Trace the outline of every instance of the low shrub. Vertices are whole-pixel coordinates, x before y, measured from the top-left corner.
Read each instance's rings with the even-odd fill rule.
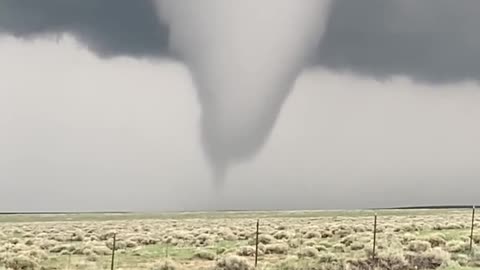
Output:
[[[278,243],[274,244],[270,244],[265,246],[265,253],[268,254],[287,254],[289,249],[289,247],[287,244],[281,243]]]
[[[197,250],[194,254],[194,258],[202,260],[214,260],[216,256],[215,254],[207,250]]]
[[[175,261],[168,259],[164,259],[153,264],[151,268],[149,269],[154,270],[177,270],[181,269],[180,265],[175,262]]]
[[[415,252],[424,252],[431,248],[431,246],[430,242],[421,240],[415,240],[411,242],[410,242],[408,246],[408,250]]]
[[[254,270],[254,268],[245,258],[233,255],[229,255],[229,256],[224,257],[217,261],[216,265],[213,270]]]
[[[316,248],[312,247],[304,247],[297,251],[297,256],[300,258],[308,257],[309,258],[314,258],[318,257],[319,253],[319,252]]]

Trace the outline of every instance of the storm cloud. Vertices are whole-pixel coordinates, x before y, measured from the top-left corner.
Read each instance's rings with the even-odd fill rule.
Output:
[[[332,6],[325,36],[312,64],[322,66],[334,70],[345,71],[380,78],[396,75],[404,75],[426,82],[437,83],[480,79],[480,19],[477,12],[480,8],[480,2],[473,0],[426,0],[422,1],[408,0],[361,0],[357,1],[343,0],[334,0]],[[169,30],[167,23],[156,15],[153,1],[107,0],[45,0],[41,1],[29,0],[1,0],[0,5],[0,32],[24,38],[30,38],[48,34],[70,33],[74,35],[90,49],[101,56],[163,57],[168,55]]]
[[[447,0],[362,0],[358,1],[342,0],[336,0],[330,14],[326,33],[318,52],[317,64],[335,70],[349,72],[382,79],[395,75],[404,75],[416,80],[428,83],[447,83],[459,81],[480,79],[480,18],[477,13],[480,8],[480,2],[472,0],[451,1]]]
[[[189,68],[177,61],[142,61],[174,56],[170,25],[166,17],[175,15],[148,1],[110,0],[0,0],[0,114],[0,192],[1,210],[130,210],[350,208],[426,204],[477,204],[480,154],[478,119],[480,115],[478,20],[478,0],[448,0],[334,0],[325,22],[324,36],[313,50],[314,54],[304,66],[310,69],[300,75],[278,113],[269,118],[271,136],[251,148],[238,147],[239,151],[258,151],[253,162],[233,168],[223,193],[213,191],[198,135],[206,107],[193,95],[200,81],[193,82]],[[197,42],[185,44],[202,50],[203,44]]]
[[[471,0],[426,0],[422,1],[408,0],[333,0],[326,14],[322,14],[322,8],[305,10],[316,10],[320,19],[316,28],[301,23],[294,17],[287,18],[297,23],[298,32],[291,29],[277,29],[274,23],[277,14],[275,1],[265,1],[255,7],[271,15],[270,20],[256,19],[260,23],[268,23],[255,26],[248,8],[230,9],[227,4],[216,10],[215,1],[175,3],[171,9],[173,0],[145,1],[115,0],[3,0],[0,4],[0,33],[24,39],[53,38],[64,33],[73,35],[91,51],[101,58],[123,56],[137,58],[182,58],[189,67],[197,87],[203,114],[202,131],[205,150],[221,175],[228,162],[250,158],[258,153],[267,140],[284,103],[296,79],[303,69],[312,66],[322,67],[334,72],[345,72],[380,80],[399,75],[430,84],[441,84],[480,80],[480,20],[476,13],[480,8],[480,2]],[[254,67],[274,72],[269,76],[256,76],[248,72],[247,61]],[[228,55],[237,55],[237,66],[228,65]],[[214,21],[218,19],[230,19],[239,14],[243,16],[224,24]],[[314,7],[323,0],[299,4]],[[247,28],[259,30],[262,35],[255,36]],[[266,50],[268,41],[276,46],[274,50]],[[298,2],[286,0],[282,2],[297,6]],[[285,36],[275,40],[274,31]],[[316,22],[304,16],[299,16],[307,22]],[[231,35],[225,35],[232,29],[239,30]],[[269,58],[274,62],[261,66]],[[244,91],[243,101],[237,94]],[[316,30],[316,40],[310,32]],[[222,16],[224,11],[233,16]],[[177,8],[189,4],[190,8]],[[261,81],[267,77],[272,80]],[[259,100],[248,97],[257,96]],[[231,50],[225,49],[225,43]],[[237,54],[241,50],[245,55]],[[240,86],[240,82],[248,86]]]
[[[73,35],[93,52],[101,57],[129,56],[134,57],[163,57],[167,55],[168,39],[168,28],[158,17],[153,2],[149,1],[109,0],[44,0],[40,1],[30,0],[1,0],[0,5],[0,33],[26,39],[45,38],[51,38],[66,33]]]

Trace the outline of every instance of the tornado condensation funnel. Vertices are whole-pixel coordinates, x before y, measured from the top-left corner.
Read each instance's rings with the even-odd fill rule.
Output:
[[[161,0],[157,2],[162,18],[166,18],[170,28],[170,50],[189,66],[197,88],[199,100],[202,107],[202,138],[205,151],[213,167],[216,179],[222,182],[229,164],[252,157],[260,150],[269,136],[283,104],[299,74],[305,66],[306,61],[317,48],[324,32],[330,1],[326,0]]]

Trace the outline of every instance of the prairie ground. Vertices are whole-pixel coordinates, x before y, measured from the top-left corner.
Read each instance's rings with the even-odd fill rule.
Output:
[[[480,269],[480,230],[473,236],[474,247],[470,250],[471,211],[465,210],[378,210],[376,247],[375,258],[373,254],[373,211],[252,212],[190,213],[162,214],[78,214],[56,215],[0,215],[0,269],[110,269],[113,249],[113,236],[116,236],[114,269],[217,269],[234,270],[253,269],[255,257],[256,222],[260,219],[258,255],[258,269],[381,269]]]

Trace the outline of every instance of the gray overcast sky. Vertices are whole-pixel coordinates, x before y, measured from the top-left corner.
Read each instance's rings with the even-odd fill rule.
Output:
[[[201,107],[188,69],[182,63],[159,58],[165,56],[169,33],[163,22],[164,9],[156,16],[151,1],[108,0],[61,3],[57,0],[46,0],[39,5],[31,1],[3,0],[0,4],[0,107],[0,211],[111,210],[167,210],[289,208],[349,208],[428,204],[465,204],[478,203],[480,151],[478,120],[480,116],[480,19],[473,12],[479,8],[479,1],[461,0],[452,5],[450,0],[401,1],[387,0],[334,0],[314,66],[299,77],[277,120],[271,136],[256,158],[233,168],[222,191],[215,190],[200,142]],[[263,0],[262,9],[278,0]]]
[[[0,198],[1,210],[145,210],[227,208],[348,208],[411,204],[472,203],[478,196],[480,169],[480,128],[477,123],[480,116],[480,94],[478,84],[465,82],[440,86],[420,85],[401,77],[382,82],[346,74],[340,75],[319,69],[311,70],[300,77],[292,94],[284,108],[270,140],[256,159],[234,168],[222,194],[213,192],[210,176],[198,139],[199,108],[189,74],[182,64],[171,62],[149,62],[124,58],[112,60],[100,60],[67,35],[57,42],[52,40],[29,42],[8,38],[0,38],[0,73],[5,75],[0,82],[0,177],[1,181]]]

